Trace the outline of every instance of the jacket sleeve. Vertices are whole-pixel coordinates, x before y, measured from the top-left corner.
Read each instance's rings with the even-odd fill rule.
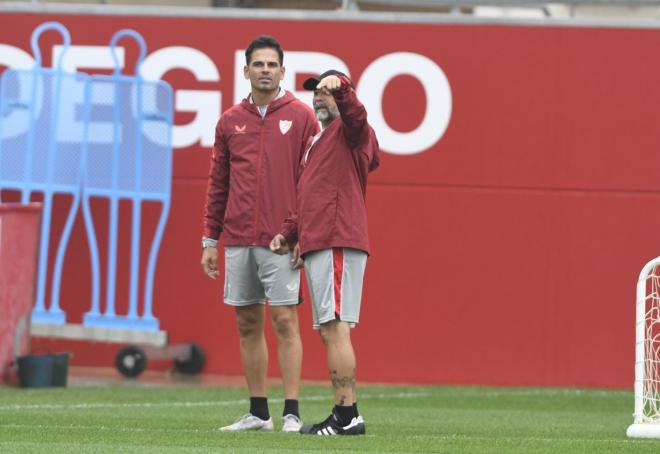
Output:
[[[378,143],[372,129],[367,122],[367,113],[365,107],[358,99],[350,81],[345,77],[339,76],[341,83],[341,87],[332,93],[340,113],[343,127],[344,136],[349,146],[353,150],[358,150],[366,155],[369,171],[375,170],[378,166],[379,162],[378,153]]]
[[[292,245],[296,243],[298,239],[298,220],[297,211],[289,215],[284,221],[280,229],[280,233],[284,236],[288,244]]]
[[[226,144],[225,138],[222,132],[221,121],[216,125],[215,142],[212,152],[207,187],[205,207],[204,228],[204,236],[209,238],[218,239],[223,229],[223,225],[229,188],[229,151]]]

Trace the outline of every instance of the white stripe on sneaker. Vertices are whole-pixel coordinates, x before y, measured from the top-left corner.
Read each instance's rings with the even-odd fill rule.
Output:
[[[349,424],[349,425],[343,427],[344,430],[348,430],[352,428],[357,426],[360,422],[358,419],[358,417],[354,417]]]

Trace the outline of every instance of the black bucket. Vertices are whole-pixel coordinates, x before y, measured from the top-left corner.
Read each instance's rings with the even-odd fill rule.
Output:
[[[61,353],[52,355],[53,361],[52,386],[61,387],[66,387],[67,383],[68,368],[68,364],[70,356],[70,353]]]
[[[17,358],[19,380],[22,387],[31,388],[38,388],[56,386],[66,386],[68,370],[69,353],[64,353],[60,354],[38,355],[30,355]]]

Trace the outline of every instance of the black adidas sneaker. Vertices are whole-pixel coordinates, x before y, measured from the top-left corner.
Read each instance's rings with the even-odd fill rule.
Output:
[[[311,425],[304,425],[300,430],[301,434],[319,435],[323,436],[344,435],[361,435],[365,434],[365,426],[363,418],[354,417],[348,425],[342,426],[333,412],[328,418],[322,422]]]

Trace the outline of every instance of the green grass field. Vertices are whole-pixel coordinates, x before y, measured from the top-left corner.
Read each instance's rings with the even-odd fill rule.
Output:
[[[627,439],[624,432],[631,421],[633,397],[631,392],[563,389],[455,387],[362,387],[359,396],[360,411],[366,419],[367,435],[362,437],[319,437],[277,433],[219,433],[216,429],[244,413],[248,405],[242,388],[163,387],[114,385],[109,387],[84,387],[63,389],[27,390],[0,386],[0,453],[98,453],[261,452],[265,453],[304,452],[387,452],[500,453],[660,453],[660,441]],[[302,417],[307,422],[317,422],[327,416],[331,407],[329,387],[304,386],[301,398]],[[271,389],[270,409],[278,424],[282,406],[281,389]]]

